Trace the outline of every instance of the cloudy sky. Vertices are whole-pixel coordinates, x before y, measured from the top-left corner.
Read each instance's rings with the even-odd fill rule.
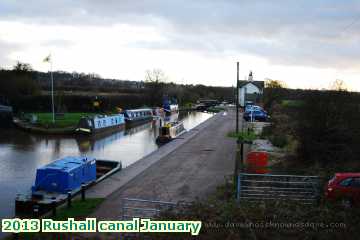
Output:
[[[256,79],[261,80],[267,78],[283,80],[290,88],[328,88],[335,79],[343,79],[351,90],[360,91],[360,1],[344,0],[163,0],[41,0],[0,0],[0,67],[11,67],[17,60],[28,63],[38,70],[47,71],[48,67],[42,60],[51,52],[55,71],[59,70],[97,73],[104,77],[135,80],[142,80],[147,69],[160,68],[165,72],[170,80],[180,83],[197,83],[228,86],[235,84],[236,78],[236,62],[240,61],[240,77],[244,78],[251,69]]]

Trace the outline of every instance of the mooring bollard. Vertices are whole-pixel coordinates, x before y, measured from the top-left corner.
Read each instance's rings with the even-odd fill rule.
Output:
[[[82,184],[81,187],[81,200],[84,201],[85,201],[85,193],[86,187],[85,189],[85,184]]]
[[[39,216],[39,206],[38,205],[34,205],[33,208],[33,216],[34,218],[38,218]]]
[[[56,217],[57,211],[56,207],[57,207],[56,203],[56,199],[52,199],[52,205],[51,203],[52,207],[52,216],[55,217]]]
[[[71,204],[73,203],[71,203],[72,199],[71,200],[72,196],[71,191],[68,191],[67,202],[67,207],[70,208],[71,208]]]

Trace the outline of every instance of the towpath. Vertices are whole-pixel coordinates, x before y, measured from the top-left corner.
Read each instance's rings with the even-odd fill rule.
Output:
[[[191,201],[197,198],[203,198],[215,191],[216,187],[224,182],[224,176],[231,175],[233,172],[236,144],[234,140],[226,136],[228,132],[233,131],[235,127],[235,111],[229,111],[225,114],[221,112],[175,140],[123,170],[115,174],[89,190],[88,196],[93,197],[105,197],[106,199],[92,215],[98,219],[119,219],[121,216],[121,211],[122,197],[176,202],[181,201]]]

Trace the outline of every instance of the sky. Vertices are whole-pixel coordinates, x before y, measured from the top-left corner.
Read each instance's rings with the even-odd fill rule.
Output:
[[[34,69],[47,72],[50,66],[42,60],[51,52],[54,70],[96,73],[105,78],[136,80],[144,80],[146,70],[159,69],[164,71],[169,81],[184,84],[199,84],[219,86],[231,86],[236,84],[236,62],[240,63],[240,79],[245,79],[251,69],[255,80],[263,80],[269,78],[283,81],[289,88],[329,88],[336,79],[342,79],[350,90],[360,91],[360,1],[346,0],[200,0],[61,0],[0,0],[0,67],[9,68],[19,61],[31,64]]]

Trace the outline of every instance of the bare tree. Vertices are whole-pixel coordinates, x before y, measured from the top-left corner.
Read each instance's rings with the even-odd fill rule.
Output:
[[[147,70],[145,74],[145,82],[149,82],[156,83],[166,82],[167,80],[167,78],[164,72],[160,69],[154,69],[152,70]]]
[[[348,90],[344,81],[340,79],[336,79],[331,85],[330,88],[331,90],[340,91],[346,91]]]

